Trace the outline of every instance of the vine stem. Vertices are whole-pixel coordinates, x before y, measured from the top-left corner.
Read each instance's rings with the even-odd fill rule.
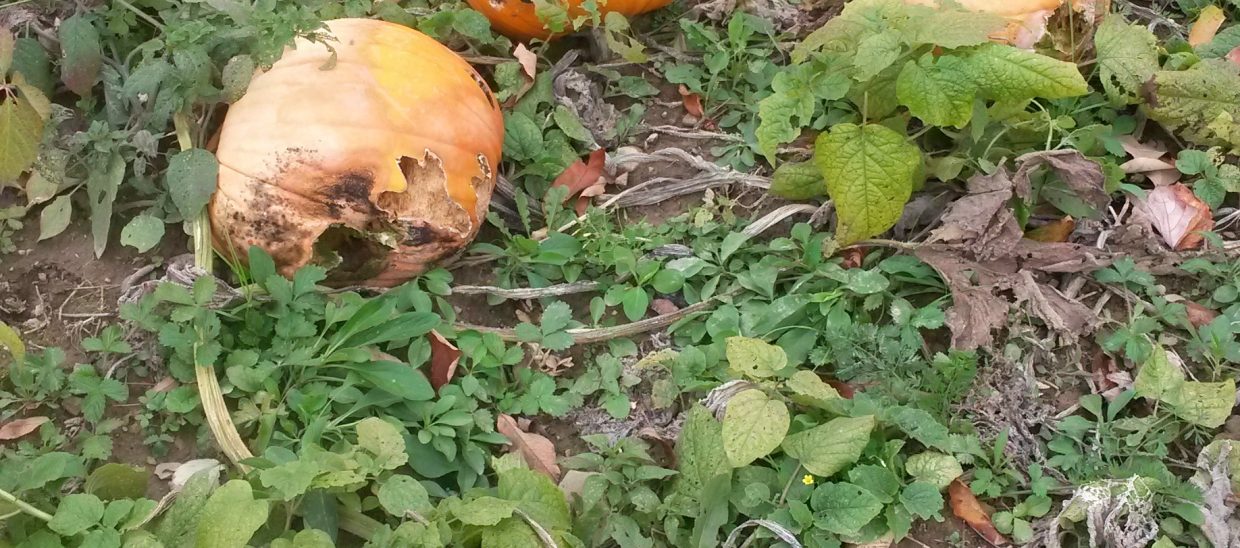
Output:
[[[19,499],[12,494],[0,488],[0,499],[8,502],[27,514],[46,522],[52,521],[53,516],[36,508],[29,504]]]
[[[126,0],[116,0],[117,3],[134,13],[137,16],[153,26],[153,27],[162,31],[165,28],[163,24]]]

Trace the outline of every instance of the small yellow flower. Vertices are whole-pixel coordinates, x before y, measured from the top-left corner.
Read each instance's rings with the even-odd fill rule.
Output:
[[[801,480],[804,485],[813,485],[815,482],[814,476],[810,474],[805,474]]]

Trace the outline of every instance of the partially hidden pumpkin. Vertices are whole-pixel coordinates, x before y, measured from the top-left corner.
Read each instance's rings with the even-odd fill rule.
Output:
[[[470,6],[487,17],[493,29],[504,35],[517,40],[543,39],[547,40],[557,35],[546,27],[536,12],[535,2],[528,0],[467,0]],[[672,0],[598,0],[598,10],[601,16],[613,12],[629,17],[649,12],[670,4]],[[582,5],[585,0],[546,0],[550,2],[565,2],[569,18],[576,18],[589,15]]]
[[[326,22],[331,38],[324,44],[300,40],[269,69],[255,75],[245,95],[230,107],[220,133],[217,154],[220,164],[218,186],[209,207],[215,246],[224,256],[244,261],[251,245],[260,247],[273,257],[281,274],[288,275],[306,264],[320,264],[329,269],[329,283],[396,286],[462,250],[478,233],[488,208],[503,144],[503,120],[497,101],[483,79],[459,56],[426,35],[401,25],[367,19],[340,19]]]

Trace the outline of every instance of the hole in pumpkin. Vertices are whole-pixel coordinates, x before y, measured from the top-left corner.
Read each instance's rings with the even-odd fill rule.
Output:
[[[366,233],[344,225],[331,225],[315,240],[311,263],[323,267],[328,273],[324,283],[331,285],[363,281],[374,277],[383,271],[387,264],[392,247],[382,242],[384,234]]]

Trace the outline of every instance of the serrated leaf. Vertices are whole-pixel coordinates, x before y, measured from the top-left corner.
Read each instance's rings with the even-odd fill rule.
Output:
[[[818,138],[815,148],[815,160],[826,180],[828,192],[834,201],[837,212],[837,226],[836,239],[843,246],[885,232],[898,220],[911,193],[914,175],[920,163],[920,153],[916,147],[908,143],[905,136],[881,125],[871,124],[860,126],[853,124],[840,124]]]
[[[373,454],[377,465],[386,470],[394,469],[407,462],[408,456],[405,450],[404,439],[396,426],[376,417],[369,417],[357,423],[358,446]]]
[[[911,514],[922,519],[927,519],[938,516],[943,507],[944,500],[939,487],[923,481],[915,481],[903,489],[900,494],[900,500],[903,507]]]
[[[989,43],[977,47],[967,58],[967,69],[978,86],[979,94],[1003,102],[1021,101],[1037,97],[1051,99],[1071,97],[1085,94],[1089,88],[1075,64],[1006,45]]]
[[[1106,94],[1113,102],[1136,103],[1139,99],[1140,88],[1152,77],[1159,67],[1159,59],[1157,39],[1145,26],[1128,24],[1120,14],[1110,14],[1105,18],[1096,31],[1094,36],[1099,76]]]
[[[849,536],[855,534],[882,511],[883,505],[872,493],[858,486],[847,483],[824,483],[815,489],[810,499],[810,504],[815,513],[815,526],[839,535]]]
[[[71,220],[72,214],[72,203],[70,195],[61,195],[44,207],[40,214],[40,225],[39,241],[57,236],[67,228]]]
[[[942,56],[937,59],[928,54],[915,61],[910,60],[905,64],[896,80],[896,93],[899,100],[914,115],[929,125],[963,127],[971,120],[977,88],[967,71],[966,63],[955,56]]]
[[[259,471],[258,476],[262,485],[270,489],[275,496],[284,501],[291,501],[307,492],[318,474],[322,471],[317,464],[303,460],[296,460]]]
[[[105,512],[104,502],[97,496],[90,494],[71,494],[62,499],[53,517],[47,524],[48,528],[63,536],[73,536],[81,533],[99,523]]]
[[[1170,396],[1174,396],[1179,387],[1185,380],[1185,374],[1181,369],[1171,362],[1165,349],[1159,345],[1155,345],[1147,361],[1139,367],[1133,386],[1137,396],[1143,397],[1154,400],[1165,400]]]
[[[1240,149],[1240,82],[1240,75],[1228,62],[1221,60],[1204,60],[1187,71],[1160,71],[1155,74],[1151,97],[1145,108],[1151,118],[1193,143],[1210,146],[1225,145],[1233,151]]]
[[[406,516],[409,511],[424,513],[434,508],[429,499],[429,494],[424,486],[412,477],[404,475],[395,475],[382,482],[377,495],[380,505],[391,515],[401,517]]]
[[[748,337],[736,336],[726,339],[726,357],[730,366],[744,375],[755,379],[771,377],[787,366],[787,356],[782,348],[758,339]]]
[[[816,373],[806,370],[797,370],[785,383],[786,389],[793,391],[792,400],[803,405],[809,405],[823,408],[829,402],[840,399],[840,395],[836,389],[822,380]]]
[[[1236,386],[1234,378],[1218,382],[1205,382],[1189,381],[1182,384],[1180,388],[1179,402],[1173,406],[1172,411],[1181,418],[1193,424],[1209,428],[1216,428],[1223,425],[1229,417],[1236,401]]]
[[[470,525],[485,526],[492,526],[497,524],[502,520],[511,516],[516,508],[515,502],[488,496],[482,496],[460,505],[454,511],[454,515],[462,522]]]
[[[941,489],[946,487],[955,479],[963,474],[962,466],[956,458],[950,455],[936,452],[922,452],[908,458],[905,465],[906,472],[915,480],[927,483]]]
[[[30,102],[23,97],[11,95],[0,103],[0,183],[14,181],[31,166],[37,157],[43,131],[44,123],[42,118]]]
[[[876,423],[874,416],[868,415],[863,417],[847,418],[836,418],[810,429],[787,436],[782,445],[785,453],[801,462],[802,466],[815,475],[827,477],[835,474],[859,459],[870,438],[871,433]]]
[[[781,164],[772,175],[769,191],[772,195],[791,200],[805,200],[826,195],[826,184],[821,173],[816,165],[812,162],[794,162]]]
[[[774,164],[777,147],[781,144],[794,140],[800,133],[800,125],[804,119],[812,114],[814,106],[813,99],[803,90],[796,89],[782,92],[777,91],[759,101],[758,110],[760,123],[755,133],[760,151],[770,163]],[[804,114],[808,110],[809,114]]]
[[[730,464],[735,468],[747,465],[757,459],[765,456],[779,446],[788,430],[790,419],[786,406],[780,401],[771,400],[763,391],[756,389],[748,389],[737,394],[728,401],[722,427],[723,447]]]
[[[266,522],[269,510],[268,502],[254,499],[252,489],[249,483],[243,480],[231,480],[214,491],[202,509],[195,534],[196,548],[233,548],[246,545],[257,530]]]
[[[169,195],[184,219],[194,219],[208,202],[215,189],[218,176],[218,162],[213,154],[203,149],[195,148],[179,152],[170,159],[165,175]]]
[[[141,214],[130,220],[121,232],[120,240],[121,244],[133,247],[140,253],[144,253],[152,248],[162,240],[165,232],[165,228],[163,220],[147,214]]]
[[[900,34],[893,30],[868,35],[859,42],[852,62],[854,70],[853,77],[858,81],[865,81],[869,80],[890,66],[899,58],[901,51],[901,45]]]
[[[71,91],[82,97],[90,95],[94,86],[98,81],[103,58],[103,53],[99,33],[87,15],[79,13],[64,20],[59,26],[58,33],[62,53],[61,64],[61,79]]]

